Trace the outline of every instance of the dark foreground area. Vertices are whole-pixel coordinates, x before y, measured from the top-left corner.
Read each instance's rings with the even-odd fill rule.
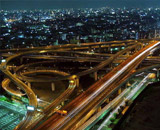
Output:
[[[159,82],[152,84],[148,86],[147,87],[140,96],[136,99],[135,103],[131,106],[131,108],[128,113],[128,115],[126,112],[126,114],[120,123],[116,128],[116,130],[160,130],[160,82]]]

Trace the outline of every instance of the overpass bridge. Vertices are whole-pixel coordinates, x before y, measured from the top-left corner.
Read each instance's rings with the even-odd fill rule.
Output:
[[[107,107],[111,102],[113,100],[126,90],[127,85],[123,85],[129,80],[132,79],[135,74],[139,74],[141,72],[145,72],[149,73],[149,71],[156,73],[157,77],[159,76],[159,56],[151,56],[154,52],[159,49],[159,42],[154,40],[139,40],[137,41],[131,40],[125,41],[117,41],[98,43],[86,43],[78,45],[65,45],[48,47],[28,48],[5,50],[0,51],[2,55],[7,58],[0,64],[0,69],[7,78],[2,83],[2,87],[11,94],[19,96],[24,96],[24,95],[14,91],[9,87],[11,82],[12,82],[19,88],[23,90],[28,97],[29,101],[28,105],[33,107],[34,111],[28,111],[25,119],[14,129],[16,130],[27,129],[25,130],[34,129],[40,130],[47,129],[75,129],[82,128],[85,123],[89,127],[94,121],[90,121],[98,112],[102,113],[102,109]],[[52,88],[55,81],[62,81],[67,79],[68,83],[68,86],[64,92],[39,113],[37,110],[38,106],[38,102],[36,94],[32,89],[31,82],[43,82],[44,84],[47,82],[51,83]],[[87,75],[93,77],[94,79],[93,85],[89,86],[86,90],[80,88],[82,79]],[[76,89],[83,90],[73,99],[69,103],[65,104],[64,103],[75,91]],[[58,112],[56,107],[63,102],[63,104],[60,109],[62,113]],[[140,68],[142,67],[146,67],[141,69],[143,71],[136,70],[136,68]],[[67,115],[63,115],[63,110],[67,111]],[[121,98],[117,101],[123,102],[123,98]],[[45,75],[53,75],[53,77],[48,77]],[[114,53],[112,48],[117,48]],[[84,70],[77,68],[82,68],[83,66]],[[80,69],[80,73],[76,71]],[[117,106],[116,104],[112,109]]]

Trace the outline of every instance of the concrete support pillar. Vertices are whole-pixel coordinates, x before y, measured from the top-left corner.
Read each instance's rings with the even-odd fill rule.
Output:
[[[137,52],[139,47],[136,47],[135,50],[135,52]]]
[[[99,45],[99,53],[103,52],[102,51],[101,45]]]
[[[23,62],[23,58],[21,56],[20,60],[20,64],[24,63]]]
[[[112,70],[113,68],[113,64],[111,62],[109,66]]]
[[[79,78],[76,78],[76,84],[79,89]]]
[[[120,95],[122,91],[121,87],[119,90],[118,88],[118,95]]]
[[[77,78],[76,81],[77,91],[77,95],[78,95],[83,92],[83,88],[80,86],[79,82],[79,78]]]
[[[64,106],[64,102],[61,102],[61,105]]]
[[[108,50],[108,52],[111,52],[111,45],[109,45]]]
[[[97,72],[98,71],[94,72],[94,78],[96,82],[98,80],[98,76]]]
[[[129,43],[125,43],[125,47],[127,47],[127,44]]]
[[[78,40],[77,43],[77,45],[80,45],[80,40]]]
[[[107,103],[111,102],[110,101],[110,99],[108,98],[104,101]]]
[[[125,84],[126,88],[131,86],[132,85],[128,82]]]
[[[97,110],[97,112],[100,112],[101,110],[101,105]]]
[[[72,46],[71,48],[70,48],[72,52],[73,50]]]
[[[130,54],[130,52],[128,50],[126,54],[128,57]]]
[[[126,82],[125,87],[126,89],[128,86]]]
[[[55,84],[53,83],[51,83],[51,87],[52,91],[55,91]]]
[[[74,57],[75,54],[71,52],[70,55],[70,56]],[[74,51],[73,49],[72,51]],[[66,53],[66,55],[67,55],[67,54]]]
[[[92,48],[93,47],[89,46],[89,52],[91,52]]]
[[[32,88],[31,87],[31,83],[29,82],[27,83],[28,87]]]

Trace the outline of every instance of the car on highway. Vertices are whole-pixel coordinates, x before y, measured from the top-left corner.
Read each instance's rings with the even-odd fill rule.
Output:
[[[65,110],[57,110],[56,113],[62,116],[66,116],[68,112]]]

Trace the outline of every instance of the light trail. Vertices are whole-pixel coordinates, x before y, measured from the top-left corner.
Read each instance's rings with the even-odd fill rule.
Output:
[[[112,118],[114,113],[118,113],[118,109],[120,109],[120,106],[124,106],[125,104],[125,100],[126,100],[130,101],[128,100],[132,100],[130,99],[136,94],[139,89],[141,89],[141,87],[145,84],[143,83],[147,81],[146,80],[150,75],[149,73],[134,89],[133,87],[133,91],[132,89],[130,93],[127,97],[126,96],[124,101],[123,101],[118,105],[119,106],[115,108],[104,121],[97,130],[101,130],[104,128],[102,127],[107,127],[107,123],[109,123],[111,116]],[[132,86],[134,86],[133,84]]]
[[[92,94],[85,99],[82,103],[75,108],[69,113],[68,114],[65,118],[63,118],[60,123],[60,124],[56,124],[55,128],[58,129],[62,128],[65,124],[66,123],[61,123],[62,122],[63,122],[67,119],[69,119],[65,122],[68,122],[71,117],[72,117],[77,113],[81,111],[90,101],[94,99],[94,97],[95,97],[108,87],[113,81],[121,75],[124,71],[128,69],[129,65],[130,66],[137,60],[145,54],[150,52],[149,51],[156,47],[156,46],[160,44],[160,42],[158,42],[156,43],[142,52],[137,56],[133,59],[127,64],[119,71],[108,80],[97,90]]]

